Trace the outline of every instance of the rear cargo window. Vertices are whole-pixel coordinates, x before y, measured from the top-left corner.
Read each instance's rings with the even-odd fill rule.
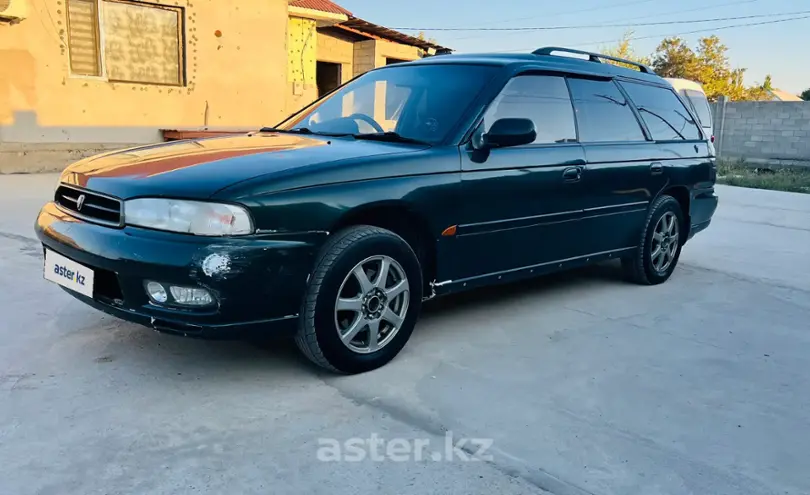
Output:
[[[699,127],[681,100],[672,89],[630,82],[622,82],[621,84],[626,90],[629,96],[634,103],[648,128],[654,140],[659,141],[684,140],[697,140],[701,138]]]

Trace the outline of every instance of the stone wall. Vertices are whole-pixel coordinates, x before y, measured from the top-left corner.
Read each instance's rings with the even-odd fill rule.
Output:
[[[714,127],[718,156],[722,158],[743,159],[752,163],[761,163],[810,166],[810,102],[732,102],[722,99],[713,105]]]

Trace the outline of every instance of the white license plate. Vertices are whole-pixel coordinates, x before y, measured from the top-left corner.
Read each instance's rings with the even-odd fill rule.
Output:
[[[69,259],[61,255],[46,249],[45,253],[44,278],[60,285],[89,297],[93,297],[93,292],[94,274],[93,270]]]

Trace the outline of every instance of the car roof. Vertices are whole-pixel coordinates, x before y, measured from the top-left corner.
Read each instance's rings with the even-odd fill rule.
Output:
[[[657,75],[623,67],[608,63],[597,62],[568,56],[550,55],[538,55],[530,53],[482,53],[480,54],[452,54],[431,56],[409,63],[419,65],[448,64],[484,65],[507,66],[519,66],[528,70],[541,70],[558,71],[575,74],[631,79],[668,87],[671,87],[664,79]]]

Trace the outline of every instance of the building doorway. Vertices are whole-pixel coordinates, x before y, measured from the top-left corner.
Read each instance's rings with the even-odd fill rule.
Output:
[[[340,64],[327,62],[317,61],[316,68],[316,81],[319,98],[341,85],[342,68]]]

